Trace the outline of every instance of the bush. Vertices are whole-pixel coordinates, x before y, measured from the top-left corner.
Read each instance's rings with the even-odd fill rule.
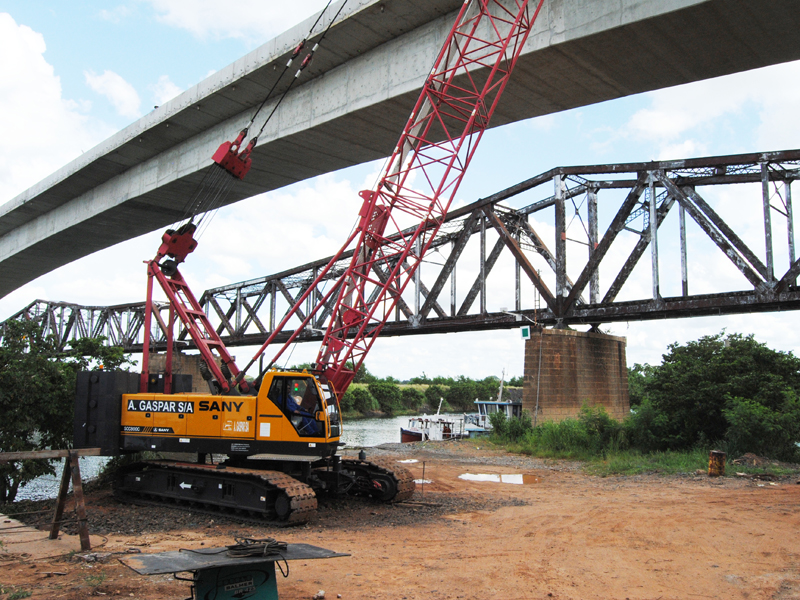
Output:
[[[489,414],[489,420],[492,426],[492,432],[494,436],[508,442],[518,442],[533,432],[534,429],[530,415],[525,411],[520,418],[508,418],[504,412],[497,411]]]
[[[458,410],[474,410],[474,401],[478,396],[478,388],[475,382],[462,376],[450,386],[446,393],[446,400],[452,407]]]
[[[489,420],[492,427],[492,434],[502,439],[505,438],[508,432],[508,420],[504,412],[498,412],[494,412],[489,415]]]
[[[584,458],[591,454],[592,440],[583,423],[576,419],[568,418],[558,422],[546,421],[537,426],[528,439],[530,450],[546,456],[572,458]]]
[[[342,399],[342,410],[346,412],[353,410],[363,414],[379,410],[379,406],[377,401],[365,387],[355,386],[351,386]]]
[[[664,413],[659,411],[649,399],[643,399],[641,403],[632,411],[630,416],[623,423],[626,438],[631,446],[645,452],[665,451],[669,447],[667,434],[668,418]]]
[[[611,450],[618,450],[626,446],[626,442],[623,424],[611,417],[602,406],[591,408],[584,404],[577,419],[584,427],[591,442],[592,449],[596,452],[605,452]]]
[[[439,406],[440,399],[444,397],[447,391],[438,385],[435,384],[431,385],[425,390],[424,395],[427,403],[432,412],[435,412]]]
[[[526,437],[533,429],[532,421],[529,413],[523,412],[521,416],[516,418],[507,419],[506,424],[506,435],[509,441],[516,442]]]
[[[523,412],[523,418],[506,420],[503,424],[505,428],[504,440],[521,442],[524,452],[543,456],[586,459],[624,448],[627,444],[623,425],[609,416],[602,407],[590,408],[584,406],[577,418],[568,418],[558,422],[546,421],[533,428],[528,414]]]
[[[395,383],[381,382],[373,382],[368,385],[369,392],[377,401],[380,407],[380,410],[390,415],[392,415],[402,407],[402,395],[399,387]]]
[[[412,387],[406,387],[402,389],[401,396],[401,401],[404,408],[415,411],[419,411],[425,402],[426,399],[424,394],[419,389]]]
[[[800,437],[800,402],[795,394],[788,394],[779,410],[775,410],[751,400],[735,398],[729,400],[723,413],[729,425],[726,435],[727,451],[735,456],[750,452],[770,458],[793,462],[800,459],[800,452],[796,444]]]

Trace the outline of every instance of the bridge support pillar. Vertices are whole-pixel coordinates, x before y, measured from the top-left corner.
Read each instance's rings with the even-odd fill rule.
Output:
[[[603,334],[560,329],[544,329],[539,333],[534,332],[525,345],[523,408],[537,421],[558,420],[577,415],[584,403],[591,407],[602,406],[613,417],[620,420],[628,416],[630,408],[626,359],[626,338]]]

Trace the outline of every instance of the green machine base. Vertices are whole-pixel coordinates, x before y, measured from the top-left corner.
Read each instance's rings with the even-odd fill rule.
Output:
[[[196,600],[278,600],[278,595],[274,563],[270,561],[257,564],[202,569],[197,572],[194,587],[195,596]]]

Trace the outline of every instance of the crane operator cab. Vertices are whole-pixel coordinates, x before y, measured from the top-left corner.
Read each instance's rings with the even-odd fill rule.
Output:
[[[307,448],[320,450],[319,446],[333,442],[334,449],[340,435],[341,423],[338,403],[326,380],[319,381],[313,374],[306,372],[292,372],[268,371],[262,380],[258,396],[258,419],[257,438],[263,442],[272,441],[291,446],[292,452]]]

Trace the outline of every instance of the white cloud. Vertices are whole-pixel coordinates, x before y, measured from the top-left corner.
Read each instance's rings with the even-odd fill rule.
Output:
[[[725,130],[741,128],[743,119],[757,115],[759,122],[754,136],[762,149],[784,149],[797,147],[800,136],[800,121],[797,117],[797,107],[800,102],[800,61],[797,61],[706,80],[648,93],[644,96],[650,99],[651,105],[634,113],[620,132],[620,136],[654,143],[659,148],[658,157],[664,159],[679,158],[702,155],[708,151],[709,142]],[[736,132],[735,136],[739,142],[746,141]],[[725,120],[732,121],[726,128]]]
[[[114,23],[118,23],[123,19],[131,15],[132,13],[131,9],[125,5],[119,5],[116,7],[109,10],[104,9],[100,10],[99,15],[101,19]]]
[[[112,133],[110,129],[84,114],[91,105],[86,102],[74,102],[62,98],[61,81],[43,55],[46,48],[43,36],[24,25],[19,25],[9,14],[0,13],[0,82],[0,137],[5,143],[0,144],[0,205],[87,150]]]
[[[168,75],[162,75],[155,84],[152,84],[148,87],[153,93],[154,100],[157,106],[165,103],[179,95],[183,90],[171,81]]]
[[[118,74],[106,69],[100,76],[91,71],[85,71],[84,74],[87,85],[94,91],[107,98],[121,116],[136,118],[140,116],[140,98],[134,87]]]
[[[269,38],[282,32],[323,8],[327,2],[323,0],[294,0],[290,2],[283,2],[256,0],[241,0],[226,4],[223,8],[218,0],[147,0],[155,10],[159,21],[171,26],[187,30],[200,39],[210,38],[215,39],[234,38],[262,42]]]

